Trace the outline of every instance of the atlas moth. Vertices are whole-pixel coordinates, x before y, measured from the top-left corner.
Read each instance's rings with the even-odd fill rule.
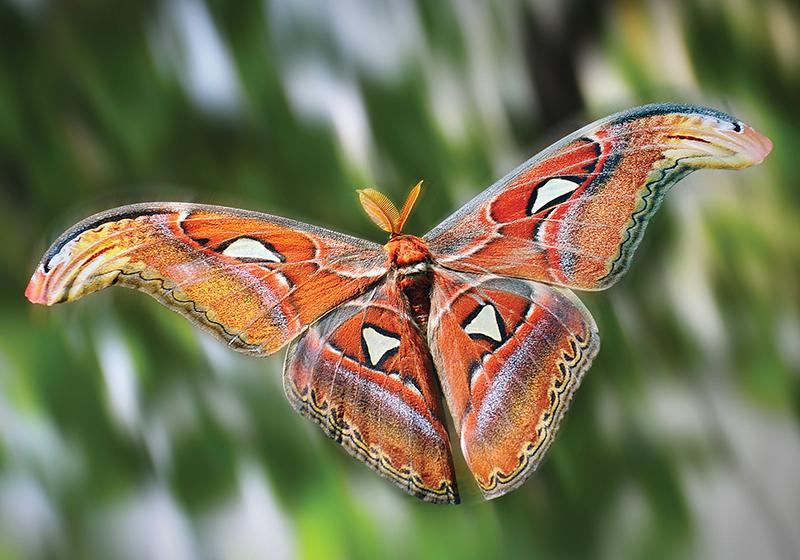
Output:
[[[719,111],[686,105],[658,104],[635,108],[598,121],[566,137],[513,170],[420,238],[401,232],[421,188],[415,186],[400,211],[380,192],[369,188],[358,192],[365,211],[390,237],[385,246],[282,217],[249,211],[189,203],[143,203],[112,209],[82,221],[61,235],[44,255],[25,292],[31,302],[48,305],[71,301],[113,284],[143,290],[239,351],[266,357],[289,344],[284,367],[284,389],[290,403],[354,456],[407,492],[429,502],[459,503],[453,456],[459,450],[486,499],[494,498],[518,487],[532,474],[552,443],[572,398],[600,345],[594,320],[571,290],[602,290],[614,284],[625,272],[649,222],[670,186],[698,168],[740,169],[760,163],[771,150],[771,142],[748,125]],[[445,406],[451,416],[455,434],[446,429]]]

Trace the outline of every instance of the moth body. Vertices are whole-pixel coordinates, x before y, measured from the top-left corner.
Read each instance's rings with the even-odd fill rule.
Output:
[[[284,368],[284,391],[290,403],[350,453],[406,492],[432,503],[458,503],[459,497],[451,446],[459,446],[466,464],[487,500],[516,489],[533,473],[551,445],[574,393],[599,349],[599,331],[590,313],[570,290],[601,290],[613,285],[625,272],[650,220],[673,184],[697,168],[740,169],[760,163],[771,149],[771,141],[737,119],[712,109],[670,103],[634,108],[590,124],[528,160],[420,238],[401,232],[421,189],[418,182],[399,209],[387,197],[371,187],[357,192],[366,214],[391,237],[382,245],[274,215],[208,205],[157,202],[120,207],[95,215],[67,230],[43,256],[25,293],[31,302],[48,305],[70,301],[115,284],[145,291],[237,350],[264,357],[289,345]],[[449,412],[455,432],[448,433],[444,415]]]
[[[418,327],[424,332],[427,326],[430,309],[431,269],[432,256],[424,240],[416,236],[400,234],[392,237],[384,247],[391,267],[395,272],[395,279]]]

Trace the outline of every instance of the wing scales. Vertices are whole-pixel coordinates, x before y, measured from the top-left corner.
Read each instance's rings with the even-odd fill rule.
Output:
[[[427,501],[449,503],[458,502],[458,497],[447,432],[444,425],[435,374],[424,338],[413,323],[396,283],[390,279],[363,295],[342,305],[313,325],[289,347],[284,372],[284,386],[287,397],[297,411],[317,422],[326,434],[337,441],[350,453],[407,492]]]
[[[46,252],[25,293],[33,302],[49,304],[73,300],[113,284],[141,289],[241,351],[257,354],[272,354],[301,332],[302,328],[343,302],[363,292],[387,273],[386,255],[379,245],[283,218],[221,207],[173,203],[158,203],[123,207],[94,216],[70,229]]]
[[[497,497],[517,487],[533,472],[551,444],[573,395],[599,347],[599,338],[592,316],[568,290],[529,281],[487,275],[479,276],[438,268],[435,272],[428,337],[432,355],[460,440],[462,453],[486,498]],[[472,317],[487,316],[482,327],[475,327]],[[496,324],[491,323],[489,308],[497,315]],[[486,336],[493,331],[502,335]]]
[[[424,236],[436,260],[452,269],[477,273],[487,270],[499,274],[588,290],[605,289],[623,276],[648,223],[671,186],[692,171],[701,168],[739,169],[759,163],[771,149],[770,141],[746,125],[718,111],[683,105],[650,105],[614,115],[586,127],[540,153],[481,194]]]

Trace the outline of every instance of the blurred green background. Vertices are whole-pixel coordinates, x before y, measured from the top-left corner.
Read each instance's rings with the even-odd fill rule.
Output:
[[[490,558],[517,555],[536,558],[798,558],[800,551],[800,7],[790,0],[580,2],[443,0],[94,1],[0,0],[0,219],[5,235],[0,258],[0,558]],[[358,206],[353,188],[376,185],[398,200],[421,177],[427,189],[406,230],[420,234],[531,154],[588,121],[640,103],[669,100],[699,103],[730,111],[773,139],[775,149],[763,166],[738,173],[702,171],[681,182],[654,220],[628,276],[608,292],[581,295],[595,316],[603,338],[600,354],[578,394],[546,462],[523,488],[493,502],[436,508],[407,497],[348,456],[284,402],[280,378],[282,355],[260,360],[231,352],[144,295],[125,290],[108,290],[70,306],[32,307],[22,294],[39,256],[62,230],[92,212],[134,201],[184,200],[237,206],[280,214],[383,241]]]

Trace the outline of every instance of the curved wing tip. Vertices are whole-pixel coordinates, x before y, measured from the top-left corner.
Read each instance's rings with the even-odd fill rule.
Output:
[[[40,266],[31,278],[24,292],[25,296],[31,303],[47,305],[47,300],[45,296],[44,282],[45,278]]]
[[[52,306],[56,304],[72,301],[79,298],[82,294],[70,296],[69,293],[72,282],[67,283],[63,278],[59,278],[54,281],[51,276],[37,269],[28,284],[24,293],[29,302],[39,305]]]
[[[677,103],[656,103],[633,108],[617,114],[614,119],[616,123],[638,118],[673,113],[677,113],[707,117],[715,119],[724,125],[717,129],[717,133],[721,135],[728,147],[736,152],[734,158],[726,158],[730,167],[737,168],[743,168],[760,164],[772,150],[773,145],[769,138],[757,131],[749,125],[723,111],[707,107],[689,104]]]
[[[744,125],[742,132],[742,137],[743,141],[742,146],[743,155],[749,165],[758,165],[763,161],[772,150],[773,144],[771,140],[766,136],[760,133],[748,125]]]

